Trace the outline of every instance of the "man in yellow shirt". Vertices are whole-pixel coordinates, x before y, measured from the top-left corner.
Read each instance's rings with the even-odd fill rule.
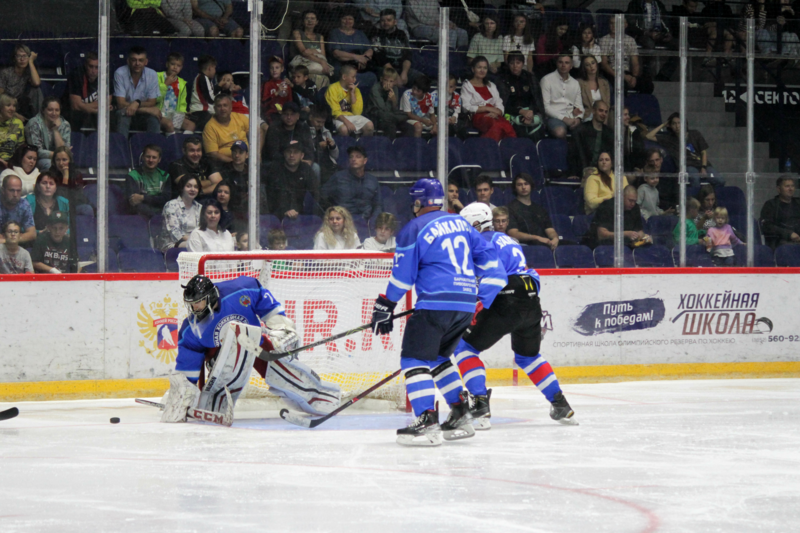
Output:
[[[331,108],[334,125],[339,135],[345,136],[361,132],[363,136],[371,136],[374,132],[374,125],[370,120],[362,115],[363,109],[363,100],[360,91],[357,86],[356,79],[357,69],[351,65],[346,64],[341,67],[341,80],[328,88],[325,99]]]
[[[242,140],[249,146],[248,138],[249,126],[249,116],[237,113],[232,113],[232,98],[227,92],[217,95],[214,101],[214,115],[208,122],[203,131],[203,144],[206,155],[214,161],[220,163],[232,163],[231,148],[236,141]],[[264,139],[264,135],[268,126],[263,122],[260,127],[260,132],[258,142],[258,153],[260,154]]]

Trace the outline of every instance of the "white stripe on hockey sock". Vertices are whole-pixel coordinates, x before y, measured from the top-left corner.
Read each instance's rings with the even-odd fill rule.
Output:
[[[543,357],[539,356],[529,365],[522,370],[526,373],[525,374],[529,375],[535,371],[538,367],[547,362]]]
[[[427,388],[417,391],[408,394],[409,401],[417,400],[417,399],[428,396],[435,396],[435,388]]]
[[[464,360],[470,357],[477,357],[479,354],[475,352],[472,352],[468,350],[459,353],[454,356],[456,360],[457,364],[461,364]]]
[[[481,368],[475,368],[464,374],[463,379],[466,383],[467,382],[476,377],[481,377],[486,378],[486,374],[485,369]]]
[[[539,390],[542,391],[548,386],[557,380],[555,374],[551,374],[550,376],[543,381],[537,385],[536,385]]]
[[[462,387],[461,379],[457,379],[449,384],[442,388],[442,387],[439,388],[440,392],[443,396],[447,394],[448,392]]]
[[[432,380],[431,374],[427,372],[421,373],[406,379],[405,381],[406,385],[410,385],[424,381],[428,381]]]

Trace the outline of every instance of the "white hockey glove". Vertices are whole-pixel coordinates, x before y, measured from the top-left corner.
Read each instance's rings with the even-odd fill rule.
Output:
[[[188,409],[194,408],[200,392],[197,386],[189,381],[182,373],[173,371],[169,376],[170,383],[170,387],[165,406],[160,422],[173,423],[186,422]]]
[[[262,343],[262,348],[267,351],[284,352],[297,348],[300,339],[297,334],[294,322],[284,315],[276,314],[267,319],[262,328],[262,334],[268,338],[269,343]],[[272,349],[268,349],[270,343]]]

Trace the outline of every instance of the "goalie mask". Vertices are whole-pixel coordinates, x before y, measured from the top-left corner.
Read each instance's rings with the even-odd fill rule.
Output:
[[[469,224],[476,228],[479,233],[493,228],[493,217],[491,209],[486,204],[475,202],[464,207],[459,214],[468,221]],[[475,226],[477,222],[479,226]]]
[[[195,275],[184,287],[184,302],[190,317],[194,316],[195,322],[200,322],[212,313],[219,300],[219,294],[218,290],[210,279],[201,275]],[[197,303],[205,301],[205,306],[198,310],[195,306]]]

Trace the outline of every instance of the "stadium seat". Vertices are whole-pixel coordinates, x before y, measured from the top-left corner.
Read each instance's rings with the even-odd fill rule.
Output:
[[[566,240],[578,243],[579,241],[574,234],[571,221],[569,215],[563,215],[558,214],[554,215],[549,215],[554,228],[562,240]]]
[[[742,240],[746,241],[747,221],[746,213],[742,213],[744,214],[729,217],[729,223],[734,231],[741,235]],[[762,244],[762,236],[759,221],[755,218],[753,222],[754,234],[754,244],[758,245]]]
[[[117,184],[108,184],[108,214],[117,215],[127,214],[127,206],[122,189]],[[97,185],[95,181],[84,186],[83,192],[89,203],[96,211],[97,208]]]
[[[348,148],[356,144],[356,140],[352,137],[348,136],[334,135],[333,138],[339,150],[339,156],[337,162],[340,168],[345,169],[349,168],[349,156],[347,152]]]
[[[507,138],[500,141],[499,146],[501,159],[505,167],[509,172],[509,177],[512,179],[518,174],[523,172],[531,175],[534,179],[534,188],[538,190],[543,186],[543,177],[541,165],[536,147],[532,140],[525,138]]]
[[[800,267],[800,246],[794,245],[780,245],[775,251],[775,260],[778,267]]]
[[[686,255],[686,267],[697,267],[710,268],[715,267],[710,253],[707,252],[704,246],[698,245],[693,245],[691,246],[687,246]],[[678,248],[672,249],[672,255],[675,266],[680,266],[680,252]]]
[[[233,72],[250,72],[249,60],[250,61],[249,43],[236,39],[210,39],[208,42],[208,53],[217,59],[219,65],[218,69]]]
[[[614,246],[610,245],[601,245],[594,249],[594,260],[598,268],[614,268]],[[634,268],[635,266],[631,249],[625,246],[623,247],[624,253],[624,268]]]
[[[723,186],[715,189],[717,204],[726,208],[730,218],[742,216],[746,221],[746,201],[744,193],[739,187],[733,186]]]
[[[109,245],[117,251],[128,248],[151,248],[150,237],[147,220],[139,215],[110,215],[108,218],[108,237]]]
[[[119,251],[119,263],[120,267],[123,272],[166,272],[164,257],[161,251],[148,248],[126,248]]]
[[[673,259],[669,249],[664,246],[658,245],[653,245],[636,248],[633,252],[633,256],[636,267],[643,268],[658,267],[663,268],[670,267],[674,267]]]
[[[73,163],[75,167],[79,168],[86,167],[82,163],[84,149],[83,145],[85,140],[85,136],[79,131],[73,131],[71,134],[71,149],[73,156]]]
[[[371,236],[369,225],[369,221],[359,216],[354,218],[353,222],[359,237],[362,243]]]
[[[266,237],[270,230],[280,228],[281,226],[281,222],[278,218],[273,215],[269,214],[259,215],[259,231],[262,238],[262,241],[266,242]]]
[[[169,272],[179,272],[179,266],[177,260],[179,254],[186,250],[179,248],[173,248],[168,249],[164,257],[165,261],[166,271]]]
[[[181,53],[184,57],[184,65],[181,73],[181,77],[186,80],[188,84],[192,84],[199,71],[198,65],[198,61],[201,56],[208,54],[208,45],[206,40],[191,38],[172,38],[170,46],[170,52],[174,52]]]
[[[413,68],[421,72],[432,79],[437,80],[439,60],[437,47],[433,46],[423,46],[422,48],[412,50],[412,54],[411,61]]]
[[[107,267],[106,271],[109,273],[119,272],[120,268],[116,252],[112,249],[109,248],[107,251]],[[93,263],[84,267],[82,270],[83,273],[97,273],[97,264]],[[93,248],[92,252],[96,255]]]
[[[653,127],[662,124],[661,115],[661,111],[658,99],[651,94],[642,94],[630,93],[625,98],[625,103],[629,109],[631,118],[638,115],[646,126]]]
[[[152,243],[155,244],[161,232],[162,227],[163,219],[162,215],[153,215],[148,222],[148,227],[151,240]]]
[[[542,139],[537,145],[537,150],[542,167],[545,181],[549,183],[576,185],[579,181],[569,180],[569,166],[567,158],[567,142],[562,139]]]
[[[363,137],[358,140],[357,144],[364,148],[367,153],[367,159],[366,170],[371,173],[378,172],[387,172],[393,174],[396,167],[395,159],[394,155],[395,151],[392,146],[391,140],[386,137],[380,136],[372,136],[368,137]]]
[[[754,267],[775,267],[775,257],[772,249],[768,246],[757,244],[756,243],[754,251]],[[734,253],[734,264],[738,267],[747,267],[747,249],[746,245],[738,245],[733,247]]]
[[[481,172],[485,172],[495,178],[500,176],[504,176],[504,168],[497,142],[489,138],[477,137],[479,138],[467,138],[464,142],[462,149],[462,164],[471,166],[476,165],[481,167]]]
[[[560,186],[549,186],[542,189],[543,204],[549,215],[566,215],[570,216],[578,214],[578,212],[572,188]]]
[[[301,215],[294,219],[287,218],[283,220],[282,226],[287,236],[288,246],[294,249],[300,250],[313,248],[313,242],[315,234],[320,228],[323,220],[319,217],[311,215]]]
[[[80,216],[76,216],[76,241],[78,247],[90,247],[94,248],[96,246],[97,238],[96,240],[97,232],[96,219],[93,217],[78,215]]]
[[[109,139],[108,162],[109,168],[124,169],[132,169],[132,164],[130,150],[127,139],[122,135],[118,133],[109,133]],[[96,174],[98,146],[98,132],[93,132],[85,139],[83,150],[84,150],[83,167],[92,169],[91,173]]]
[[[552,252],[548,246],[522,246],[523,253],[528,267],[536,269],[552,269],[556,268],[555,260]]]
[[[592,222],[594,215],[577,215],[573,217],[572,229],[573,227],[573,233],[578,241],[579,242],[583,239],[588,232]]]
[[[141,158],[145,146],[152,144],[157,145],[162,148],[162,157],[158,167],[165,171],[168,169],[169,164],[182,156],[181,152],[175,153],[176,145],[174,141],[160,134],[149,133],[141,132],[132,134],[129,140],[130,148],[132,156],[133,166],[139,166],[142,162]]]
[[[653,239],[654,244],[662,245],[670,249],[675,245],[673,237],[673,231],[679,222],[679,217],[670,215],[661,215],[659,216],[651,216],[647,221],[645,225],[645,232],[650,235]]]
[[[555,258],[558,268],[596,268],[592,250],[586,246],[580,245],[562,245],[555,249]]]
[[[432,146],[433,158],[429,155],[429,145],[422,138],[408,137],[401,137],[394,140],[392,146],[392,150],[394,154],[395,164],[395,168],[400,174],[401,178],[413,179],[424,177],[428,177],[430,172],[435,170],[436,164],[435,152],[436,150],[435,145]]]

